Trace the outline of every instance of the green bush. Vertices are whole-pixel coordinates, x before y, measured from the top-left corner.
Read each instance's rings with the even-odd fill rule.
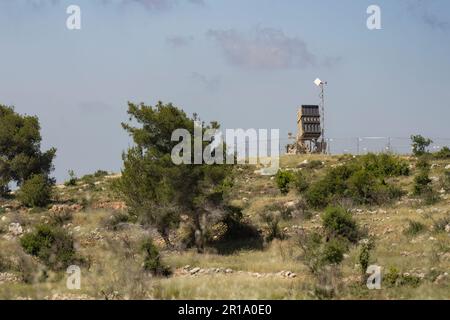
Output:
[[[63,229],[59,227],[48,225],[39,225],[34,232],[26,234],[21,238],[20,242],[25,252],[38,258],[46,265],[53,270],[62,270],[66,268],[70,265],[80,260],[77,258],[74,246],[73,238]]]
[[[69,211],[69,210],[65,210],[61,212],[56,212],[50,213],[50,217],[49,224],[57,226],[62,226],[71,221],[73,217],[72,212]]]
[[[418,162],[419,168],[419,173],[415,176],[414,180],[413,193],[415,196],[419,196],[423,198],[427,204],[432,204],[438,201],[438,196],[434,190],[433,191],[432,181],[429,176],[430,172],[430,168],[429,164],[426,160],[422,159]]]
[[[303,253],[302,258],[303,262],[313,274],[320,275],[326,267],[333,265],[338,265],[343,261],[344,255],[348,250],[348,241],[342,238],[328,239],[320,234],[315,232],[309,234],[305,232],[299,234],[298,244]]]
[[[322,216],[322,224],[329,237],[340,237],[344,238],[353,243],[357,242],[360,236],[360,232],[356,222],[353,218],[351,214],[341,207],[328,207]]]
[[[377,177],[382,178],[386,177],[407,176],[411,173],[407,162],[393,155],[384,153],[377,155],[370,153],[363,156],[359,159],[357,161],[361,164],[362,168],[373,173]]]
[[[394,267],[390,267],[389,271],[384,275],[384,283],[389,287],[394,287],[409,286],[416,287],[420,285],[421,279],[418,277],[413,275],[407,274],[401,274],[399,270],[398,269]]]
[[[440,182],[442,189],[443,189],[447,192],[450,192],[450,170],[445,170],[443,174],[441,178],[440,177]]]
[[[282,240],[286,237],[280,227],[281,215],[281,213],[280,212],[264,212],[260,214],[261,220],[266,224],[267,234],[266,238],[268,242],[273,241],[271,240],[278,239]]]
[[[30,179],[25,181],[25,182],[21,187],[17,195],[17,199],[24,205],[28,207],[44,207],[49,204],[51,200],[52,190],[52,181],[49,181],[49,179],[43,175],[33,175]]]
[[[344,242],[340,240],[336,239],[331,239],[331,240],[325,243],[322,254],[322,259],[324,264],[328,264],[329,265],[334,264],[336,265],[341,263],[344,258],[344,254],[348,249]]]
[[[383,278],[383,282],[385,283],[390,287],[396,286],[400,278],[401,277],[400,272],[397,268],[391,266],[384,276]]]
[[[145,255],[144,258],[144,270],[150,272],[155,276],[170,276],[171,272],[170,268],[162,263],[160,253],[158,249],[150,238],[143,243],[141,248]]]
[[[6,271],[10,269],[10,264],[11,264],[9,260],[0,252],[0,272],[2,272]]]
[[[400,189],[390,184],[386,183],[386,178],[404,175],[409,175],[409,168],[406,162],[399,159],[391,155],[385,154],[379,155],[370,154],[356,159],[350,160],[343,165],[328,170],[323,177],[311,184],[305,192],[305,198],[310,206],[316,208],[323,208],[332,203],[337,202],[342,199],[350,199],[357,203],[364,204],[381,204],[392,199],[401,197],[403,193]]]
[[[102,225],[107,229],[113,231],[118,231],[124,224],[128,223],[132,220],[131,219],[130,215],[127,214],[122,212],[117,212],[106,218],[102,221]]]
[[[63,184],[66,186],[76,186],[78,180],[74,171],[73,170],[69,170],[68,172],[69,176],[69,180],[68,180]]]
[[[450,159],[450,148],[446,146],[440,150],[440,151],[433,154],[433,156],[437,159]]]
[[[301,194],[305,193],[308,190],[309,186],[309,182],[306,176],[302,171],[298,171],[295,175],[294,180],[294,184],[297,191]]]
[[[433,226],[433,230],[436,232],[444,232],[446,227],[449,225],[450,225],[450,216],[449,216],[442,218],[435,221],[434,220]]]
[[[430,160],[428,156],[424,155],[420,157],[419,158],[416,164],[416,169],[421,170],[429,170],[431,169]]]
[[[362,241],[362,242],[358,257],[358,259],[360,267],[361,274],[363,278],[363,280],[366,280],[366,273],[370,263],[371,256],[371,252],[375,247],[375,243],[373,239],[368,239],[364,241]]]
[[[305,194],[305,198],[308,205],[314,208],[322,208],[327,206],[331,201],[333,194],[330,190],[331,186],[327,182],[326,180],[319,180],[311,185],[308,189]]]
[[[371,172],[367,170],[362,169],[357,171],[349,178],[347,183],[348,189],[348,193],[352,199],[359,203],[376,203],[378,198],[377,198],[380,187],[376,179],[375,175]]]
[[[309,169],[318,169],[322,167],[323,167],[323,165],[322,161],[318,160],[313,160],[309,162],[306,167]]]
[[[276,182],[278,187],[282,194],[286,194],[289,193],[290,188],[290,184],[295,180],[293,173],[286,171],[279,170],[275,177]]]
[[[98,170],[94,173],[94,177],[98,178],[102,178],[109,175],[109,173],[107,171],[103,170]]]

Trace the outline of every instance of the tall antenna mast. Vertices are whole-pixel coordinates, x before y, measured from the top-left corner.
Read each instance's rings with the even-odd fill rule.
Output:
[[[325,128],[325,99],[324,88],[327,83],[318,78],[313,82],[319,87],[321,91],[320,96],[321,103],[322,123],[322,151],[325,155],[327,152],[326,147]]]

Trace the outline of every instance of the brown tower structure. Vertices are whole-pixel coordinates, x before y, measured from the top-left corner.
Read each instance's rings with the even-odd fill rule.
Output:
[[[297,114],[297,133],[296,142],[293,144],[288,146],[288,153],[300,154],[317,153],[323,153],[326,149],[326,143],[319,140],[322,135],[321,118],[320,110],[318,105],[302,105]]]

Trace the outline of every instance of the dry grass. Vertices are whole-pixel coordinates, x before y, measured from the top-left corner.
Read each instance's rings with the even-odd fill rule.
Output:
[[[33,299],[54,298],[137,299],[310,299],[315,297],[312,293],[316,280],[299,259],[301,252],[295,244],[295,237],[282,241],[274,241],[262,250],[242,250],[229,255],[220,255],[211,250],[201,255],[192,250],[179,252],[163,251],[163,261],[175,270],[188,266],[204,268],[229,268],[235,271],[231,274],[220,274],[192,276],[176,274],[169,278],[153,278],[142,271],[143,258],[139,251],[140,242],[150,234],[136,225],[115,232],[104,229],[101,222],[113,213],[106,210],[88,210],[74,214],[71,222],[66,228],[75,238],[78,250],[90,263],[82,269],[82,291],[71,292],[65,287],[66,275],[49,273],[47,278],[38,279],[43,271],[37,261],[27,262],[34,263],[35,280],[30,283],[0,283],[0,298],[6,299],[29,298]],[[450,299],[450,278],[440,283],[434,283],[433,275],[450,272],[450,238],[448,233],[433,231],[434,221],[450,215],[450,201],[448,197],[434,205],[426,206],[406,196],[402,201],[382,207],[354,207],[354,218],[376,239],[376,246],[371,258],[371,264],[377,264],[385,270],[395,267],[403,273],[424,273],[426,277],[418,287],[402,286],[393,288],[385,287],[379,291],[369,291],[359,283],[358,248],[353,248],[342,263],[341,278],[342,285],[336,294],[335,299]],[[254,174],[254,168],[246,166],[238,173],[233,196],[235,204],[243,205],[245,215],[254,224],[262,228],[257,214],[274,204],[282,204],[299,198],[294,191],[283,197],[277,189],[272,179]],[[19,222],[26,232],[49,217],[49,213],[45,211],[36,213],[22,212],[0,213],[7,218],[0,222],[0,259],[23,256],[18,240],[5,238],[10,222]],[[106,199],[109,191],[102,189],[102,184],[86,187],[78,186],[58,190],[59,198],[80,200],[87,197],[91,199]],[[287,156],[282,158],[281,165],[285,168],[297,168],[305,159],[325,161],[325,168],[343,161],[336,157],[312,156]],[[319,212],[313,212],[313,219],[305,221],[297,219],[282,222],[282,228],[298,224],[307,229],[320,227]],[[248,275],[247,272],[266,274],[289,270],[298,274],[294,280],[275,276],[258,278]],[[425,232],[415,235],[406,235],[404,231],[410,220],[421,222],[426,226]],[[435,161],[431,176],[439,178],[449,161]],[[411,190],[413,177],[400,177],[395,182],[407,191]],[[7,271],[21,277],[21,268],[11,268]]]

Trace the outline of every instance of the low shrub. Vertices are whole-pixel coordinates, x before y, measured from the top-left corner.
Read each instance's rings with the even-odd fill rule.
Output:
[[[275,180],[278,187],[282,194],[286,194],[289,193],[291,183],[294,182],[294,176],[292,172],[279,170],[275,177]]]
[[[323,167],[323,165],[322,161],[318,160],[313,160],[309,162],[308,162],[306,166],[306,168],[311,169],[318,169],[322,167]]]
[[[408,162],[404,161],[397,157],[390,154],[384,153],[378,155],[370,153],[359,158],[358,161],[361,165],[363,169],[373,173],[377,177],[381,177],[379,178],[387,177],[408,176],[410,173]]]
[[[98,170],[94,173],[94,177],[98,178],[102,178],[109,175],[109,173],[107,171],[103,170]]]
[[[267,233],[266,240],[269,242],[275,239],[277,239],[282,240],[286,238],[286,236],[280,227],[281,217],[281,216],[280,212],[264,212],[259,215],[264,224],[265,222],[265,227],[267,231]]]
[[[35,231],[24,235],[20,240],[21,245],[26,253],[35,256],[40,259],[42,263],[43,263],[53,270],[63,270],[73,263],[82,261],[77,256],[75,251],[73,238],[63,229],[59,227],[48,225],[38,225]]]
[[[434,158],[439,159],[450,159],[450,148],[446,146],[440,150],[440,151],[433,154]]]
[[[396,286],[400,278],[401,277],[400,272],[397,268],[393,267],[390,267],[388,271],[388,272],[385,273],[383,277],[383,281],[387,286],[391,287]]]
[[[21,187],[17,194],[17,198],[24,206],[31,207],[44,207],[50,203],[52,194],[52,186],[53,182],[44,175],[33,175],[30,179],[25,181]]]
[[[296,189],[298,193],[302,194],[308,190],[309,186],[310,185],[307,176],[301,171],[297,171],[294,178],[294,184]]]
[[[450,192],[450,170],[446,170],[440,178],[440,185],[442,189],[447,192]]]
[[[378,155],[370,154],[359,158],[353,159],[342,165],[328,170],[323,177],[311,184],[305,192],[305,197],[309,205],[315,208],[323,208],[330,204],[338,202],[343,199],[350,199],[355,202],[361,204],[381,204],[393,199],[403,196],[403,191],[395,186],[386,183],[386,178],[409,174],[409,168],[406,162],[390,155],[384,154]]]
[[[410,220],[408,223],[408,227],[409,228],[405,229],[404,233],[409,236],[414,236],[419,234],[425,231],[426,230],[426,226],[422,223],[417,221]]]
[[[318,181],[310,186],[305,194],[305,198],[309,206],[316,208],[322,208],[327,206],[331,202],[333,195],[332,189],[333,187],[329,184],[327,180],[323,179]]]
[[[416,287],[420,285],[421,279],[417,276],[406,273],[402,274],[398,269],[394,267],[390,267],[389,271],[385,274],[383,278],[383,282],[389,287],[394,287],[409,286]]]
[[[361,274],[364,282],[366,279],[366,273],[370,263],[371,255],[372,250],[375,248],[375,242],[371,239],[367,239],[364,241],[362,241],[361,247],[359,252],[358,259],[360,267]]]
[[[10,269],[11,265],[10,261],[0,252],[0,272],[2,272],[6,271]]]
[[[348,250],[348,242],[343,238],[328,239],[320,234],[315,232],[309,234],[302,231],[299,235],[298,244],[303,253],[302,256],[302,260],[305,265],[310,271],[312,273],[319,276],[324,269],[325,268],[332,265],[338,265],[344,260],[344,255]]]
[[[341,207],[328,207],[322,216],[322,224],[328,236],[333,238],[340,237],[344,238],[353,243],[357,242],[360,236],[360,232],[357,224],[350,213]]]
[[[450,225],[450,216],[448,216],[434,221],[433,226],[433,230],[436,232],[444,232],[447,226]]]
[[[78,180],[74,171],[73,170],[69,170],[68,172],[69,176],[69,180],[67,180],[64,184],[64,185],[69,187],[70,186],[76,186]]]
[[[419,159],[418,166],[419,170],[418,174],[414,177],[413,195],[418,196],[424,199],[427,204],[432,204],[438,201],[439,198],[432,185],[432,181],[429,176],[430,172],[430,166],[427,160],[423,159]]]
[[[343,261],[344,257],[344,253],[348,250],[347,246],[343,241],[336,239],[331,239],[331,240],[325,243],[323,248],[322,257],[323,263],[329,265],[337,265],[341,263]]]
[[[62,226],[71,221],[73,217],[73,213],[68,210],[63,210],[65,211],[58,212],[54,212],[50,214],[50,218],[49,223],[52,225],[58,226]]]
[[[169,267],[163,264],[160,254],[158,249],[151,239],[147,239],[142,245],[141,248],[144,253],[144,264],[143,266],[145,271],[151,272],[155,276],[163,276],[167,277],[172,273]]]
[[[120,230],[123,225],[130,222],[132,220],[129,214],[121,212],[116,212],[109,216],[102,220],[102,224],[107,230],[116,231]]]

